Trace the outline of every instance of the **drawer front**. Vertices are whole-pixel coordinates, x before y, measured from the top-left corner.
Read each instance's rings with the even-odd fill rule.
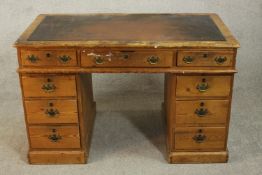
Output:
[[[222,125],[226,124],[228,115],[229,104],[229,100],[194,100],[192,101],[176,101],[176,110],[175,114],[176,118],[175,119],[176,125],[196,126],[199,125],[203,126],[204,125],[211,125],[209,124],[218,125]]]
[[[29,133],[31,145],[31,148],[80,148],[80,141],[79,130],[78,126],[30,126],[29,129]]]
[[[182,97],[194,97],[192,96],[199,97],[203,97],[207,96],[216,97],[218,96],[225,97],[229,96],[231,90],[231,86],[232,76],[177,76],[177,84],[176,95]]]
[[[25,105],[27,121],[30,124],[35,124],[64,123],[78,123],[77,102],[76,100],[25,100]]]
[[[76,52],[75,50],[21,50],[21,64],[24,66],[75,66],[77,65]]]
[[[173,63],[173,52],[165,51],[158,51],[160,52],[152,51],[153,52],[147,51],[122,51],[124,52],[118,51],[107,52],[91,51],[85,51],[85,50],[81,52],[81,66],[86,67],[171,67]]]
[[[22,77],[22,84],[25,98],[26,97],[55,97],[72,96],[76,96],[76,87],[75,76],[71,75],[63,76],[59,76],[46,75],[42,76],[26,75]]]
[[[225,127],[200,127],[202,128],[196,127],[176,127],[174,136],[175,134],[174,144],[175,150],[184,150],[199,151],[204,150],[202,151],[215,150],[223,150],[225,149],[226,129]]]
[[[205,67],[205,66],[224,67],[233,66],[234,60],[234,55],[233,51],[180,51],[178,52],[177,61],[177,66],[201,66]]]

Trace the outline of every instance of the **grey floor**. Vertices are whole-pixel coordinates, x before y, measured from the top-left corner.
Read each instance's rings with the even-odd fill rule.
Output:
[[[38,1],[34,0],[1,0],[0,5],[0,140],[0,175],[39,175],[48,175],[52,174],[61,175],[77,174],[94,175],[148,175],[173,175],[177,174],[198,175],[219,175],[223,174],[230,175],[262,175],[262,43],[262,37],[261,33],[262,23],[262,0],[224,0],[216,1],[204,0],[200,1],[190,0],[178,0],[174,1],[166,0],[141,0],[137,1],[129,0],[120,1],[110,0],[102,0],[98,1],[88,0],[67,1],[55,0]],[[230,129],[228,146],[230,153],[229,163],[225,164],[195,164],[173,165],[167,164],[164,156],[165,152],[164,134],[161,119],[160,105],[163,100],[163,74],[123,74],[119,75],[113,74],[94,74],[94,88],[98,109],[90,153],[89,164],[83,165],[28,165],[26,155],[28,148],[21,101],[21,95],[16,70],[17,66],[16,51],[11,45],[19,35],[39,13],[93,13],[97,12],[153,13],[204,12],[218,13],[241,43],[237,58],[237,68],[239,72],[235,77],[235,81]]]

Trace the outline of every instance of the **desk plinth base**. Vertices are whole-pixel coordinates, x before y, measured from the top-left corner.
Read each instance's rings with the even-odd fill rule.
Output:
[[[32,164],[83,164],[87,163],[87,156],[86,151],[77,150],[75,151],[29,151],[28,155],[29,163]]]
[[[226,163],[228,160],[228,151],[220,151],[218,152],[173,152],[169,154],[168,159],[169,163],[177,163],[175,164],[182,163]]]

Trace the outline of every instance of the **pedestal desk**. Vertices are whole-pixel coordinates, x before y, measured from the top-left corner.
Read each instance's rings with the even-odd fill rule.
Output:
[[[18,73],[20,78],[28,139],[30,146],[28,156],[29,162],[33,164],[87,163],[88,153],[96,110],[96,104],[93,98],[92,85],[92,73],[165,73],[165,96],[163,106],[163,111],[166,127],[167,160],[171,163],[200,163],[223,162],[228,161],[227,139],[228,135],[233,81],[235,71],[236,54],[239,44],[219,17],[215,14],[99,14],[77,15],[46,15],[39,15],[15,43],[17,49],[19,65]]]

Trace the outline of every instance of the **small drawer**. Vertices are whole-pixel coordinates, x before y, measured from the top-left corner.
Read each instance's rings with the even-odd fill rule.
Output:
[[[69,66],[77,66],[76,51],[74,50],[21,50],[21,64],[24,66]]]
[[[202,125],[200,126],[209,125],[225,125],[227,121],[229,106],[229,101],[227,100],[194,100],[190,101],[176,101],[175,119],[176,125],[183,126],[181,125],[190,126],[197,126]]]
[[[233,66],[234,55],[233,51],[180,51],[178,52],[177,61],[177,66],[196,66],[203,67],[208,66],[213,67],[211,66],[218,67],[226,67]]]
[[[152,51],[89,51],[83,50],[81,53],[81,66],[86,67],[171,67],[173,63],[173,52],[165,51],[158,51],[160,52]]]
[[[30,126],[29,129],[29,134],[31,146],[31,148],[80,148],[80,141],[79,130],[78,126]]]
[[[76,96],[76,87],[75,76],[73,75],[61,76],[63,75],[45,75],[41,76],[31,75],[26,75],[22,76],[22,83],[24,95],[26,97],[55,97],[72,96]]]
[[[229,96],[231,90],[231,86],[232,76],[225,76],[177,76],[177,84],[176,95],[179,97],[204,97],[208,96],[213,97],[225,97]]]
[[[224,127],[177,127],[175,130],[174,149],[177,150],[198,151],[224,150],[225,148],[226,132],[226,128]]]
[[[45,124],[64,123],[78,123],[78,118],[77,101],[75,100],[26,100],[25,102],[25,106],[27,122],[30,124]]]

